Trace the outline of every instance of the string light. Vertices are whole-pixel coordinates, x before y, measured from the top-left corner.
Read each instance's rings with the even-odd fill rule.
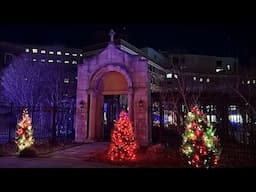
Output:
[[[186,122],[186,126],[185,131],[182,136],[182,142],[181,151],[187,160],[189,165],[198,168],[204,168],[202,167],[208,168],[212,167],[217,166],[219,161],[221,150],[218,137],[215,135],[215,131],[210,123],[208,123],[206,119],[206,115],[201,112],[197,105],[190,110],[192,111],[187,114]]]
[[[18,122],[16,134],[15,143],[17,144],[19,151],[21,151],[33,145],[34,143],[32,125],[32,120],[29,116],[28,111],[27,109],[24,109],[22,115],[22,119]]]
[[[136,154],[138,147],[138,145],[135,137],[134,130],[126,112],[122,111],[119,116],[119,120],[115,121],[114,129],[113,130],[111,136],[111,142],[110,147],[108,151],[108,158],[113,161],[124,161],[135,160],[136,158]]]

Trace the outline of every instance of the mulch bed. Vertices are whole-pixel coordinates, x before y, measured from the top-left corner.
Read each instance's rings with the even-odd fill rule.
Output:
[[[102,152],[96,153],[94,157],[94,160],[100,162],[108,164],[116,165],[121,167],[138,168],[182,168],[186,167],[180,155],[173,151],[170,151],[170,149],[160,149],[160,148],[155,150],[151,148],[147,148],[141,149],[138,151],[136,160],[129,162],[121,161],[123,162],[117,161],[112,161],[107,158],[107,150]]]
[[[120,162],[112,161],[107,158],[107,150],[102,152],[96,153],[93,159],[95,161],[122,167],[137,168],[187,168],[189,167],[177,149],[164,148],[158,145],[154,146],[144,149],[140,149],[137,155],[137,159],[131,162]],[[237,156],[237,152],[234,147],[233,149],[226,148],[221,155],[219,164],[216,168],[243,168],[256,167],[256,161],[254,158],[248,159],[247,156]]]
[[[74,147],[80,145],[79,143],[71,142],[61,142],[53,144],[49,142],[38,142],[34,144],[33,147],[37,152],[38,155],[40,156],[44,156],[48,154],[56,151],[63,150],[67,148]],[[16,143],[8,143],[6,144],[1,144],[0,147],[0,157],[3,156],[14,156],[18,155]]]

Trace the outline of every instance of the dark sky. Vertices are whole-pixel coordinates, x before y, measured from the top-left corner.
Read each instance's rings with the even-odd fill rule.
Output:
[[[138,47],[150,46],[156,49],[185,49],[192,53],[225,56],[232,56],[236,55],[243,59],[249,55],[253,55],[255,44],[255,37],[254,37],[256,30],[249,25],[227,24],[228,25],[220,24],[149,24],[126,24],[122,25],[92,24],[22,24],[2,24],[0,27],[0,41],[8,41],[16,43],[41,44],[63,44],[72,47],[84,47],[99,42],[108,37],[107,35],[111,27],[117,32],[126,32],[128,35],[128,41]]]

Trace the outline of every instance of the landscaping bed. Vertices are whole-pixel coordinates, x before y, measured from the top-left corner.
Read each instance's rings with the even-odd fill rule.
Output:
[[[160,145],[154,145],[147,148],[143,148],[139,150],[137,156],[136,160],[129,162],[120,162],[110,161],[107,157],[107,150],[102,152],[96,153],[92,160],[104,163],[108,164],[119,165],[120,167],[139,168],[188,168],[188,166],[185,159],[183,159],[181,154],[177,148],[167,148]],[[220,161],[217,168],[241,168],[256,167],[256,159],[252,157],[253,158],[248,158],[247,154],[241,155],[238,158],[237,153],[238,153],[237,148],[231,147],[233,148],[225,147],[220,157]]]
[[[46,154],[61,150],[63,150],[67,148],[74,147],[80,145],[80,144],[75,142],[69,141],[65,141],[67,142],[60,142],[53,144],[49,142],[39,142],[34,144],[33,147],[37,152],[38,155],[46,155]],[[0,157],[3,156],[13,156],[18,155],[17,147],[15,143],[8,143],[4,144],[0,144]]]

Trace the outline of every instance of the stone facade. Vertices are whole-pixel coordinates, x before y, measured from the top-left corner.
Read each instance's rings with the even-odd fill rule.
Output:
[[[106,48],[92,56],[85,58],[82,64],[78,65],[77,94],[76,128],[76,136],[75,140],[78,142],[84,142],[87,140],[91,140],[96,141],[101,139],[104,131],[103,124],[103,100],[104,92],[101,85],[104,80],[104,77],[111,72],[116,72],[124,78],[127,84],[128,88],[127,90],[112,90],[114,94],[128,94],[128,101],[129,117],[133,123],[138,141],[142,145],[148,145],[150,142],[150,127],[149,123],[151,117],[149,108],[150,104],[150,87],[148,79],[149,79],[148,64],[147,60],[140,57],[132,55],[120,49],[111,41]]]

